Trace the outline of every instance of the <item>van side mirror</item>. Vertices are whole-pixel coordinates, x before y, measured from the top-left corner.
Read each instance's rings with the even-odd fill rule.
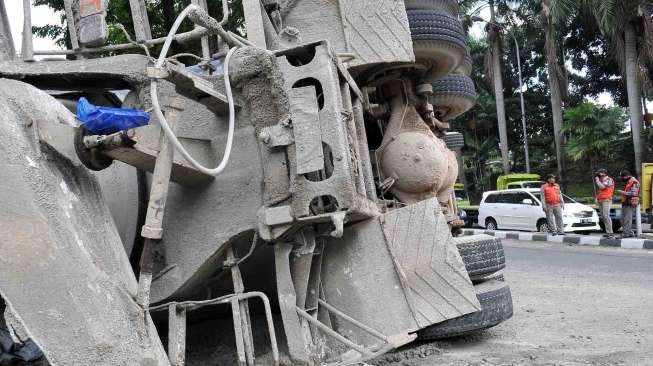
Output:
[[[531,199],[524,199],[522,202],[522,204],[529,205],[534,205],[534,201]]]

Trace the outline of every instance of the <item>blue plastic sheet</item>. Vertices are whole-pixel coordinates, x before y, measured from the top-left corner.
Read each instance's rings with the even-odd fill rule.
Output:
[[[144,111],[139,110],[103,107],[93,106],[87,99],[82,97],[78,102],[77,111],[77,118],[82,122],[89,133],[95,135],[105,135],[147,125],[150,120],[150,114]]]

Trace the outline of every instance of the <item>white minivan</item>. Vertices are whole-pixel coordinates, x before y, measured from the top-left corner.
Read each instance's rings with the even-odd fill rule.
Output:
[[[482,226],[489,230],[503,229],[548,232],[546,217],[542,207],[540,189],[528,188],[485,192],[480,204],[478,222]],[[564,232],[587,232],[600,230],[598,215],[594,209],[586,205],[577,202],[563,194],[565,202],[564,219]]]

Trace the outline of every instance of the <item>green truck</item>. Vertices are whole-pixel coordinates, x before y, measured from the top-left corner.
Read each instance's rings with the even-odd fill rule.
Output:
[[[502,175],[497,178],[497,185],[496,190],[501,190],[523,188],[540,188],[544,182],[541,180],[541,176],[537,174],[511,174],[507,175]]]

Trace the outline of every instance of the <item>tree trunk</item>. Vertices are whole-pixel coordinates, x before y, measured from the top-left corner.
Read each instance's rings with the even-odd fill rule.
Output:
[[[638,77],[638,66],[637,35],[633,25],[627,21],[625,28],[625,50],[626,72],[626,78],[629,106],[631,128],[634,146],[635,160],[636,169],[638,178],[641,179],[642,159],[642,148],[641,133],[643,120],[642,111],[642,102],[640,81]]]
[[[548,78],[551,96],[551,102],[554,131],[554,138],[555,142],[558,173],[558,177],[564,186],[566,182],[566,167],[565,144],[565,139],[562,130],[563,126],[562,103],[559,81],[555,75],[555,67],[551,60],[547,60],[547,64],[549,77]],[[557,62],[554,59],[553,62]]]
[[[545,53],[547,61],[548,81],[550,89],[551,99],[552,116],[554,129],[554,137],[556,152],[558,178],[563,188],[566,188],[566,158],[565,139],[563,133],[562,97],[560,84],[558,76],[557,44],[549,28],[549,1],[542,1],[543,9],[543,22],[545,27],[544,31],[546,40],[545,45]]]
[[[510,174],[510,168],[509,149],[508,140],[503,89],[503,85],[501,67],[501,53],[499,41],[498,32],[495,28],[495,19],[494,0],[489,1],[491,16],[490,25],[490,31],[496,32],[495,37],[490,37],[491,44],[494,91],[496,104],[500,146],[502,158],[502,165],[504,174]]]
[[[176,19],[174,4],[174,0],[162,0],[161,5],[163,14],[163,18],[166,32],[170,30]]]

